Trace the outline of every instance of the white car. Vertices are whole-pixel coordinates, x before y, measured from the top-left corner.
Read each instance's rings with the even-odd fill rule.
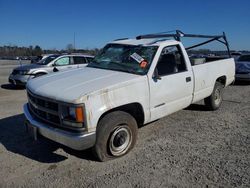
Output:
[[[64,70],[78,68],[85,67],[88,63],[92,61],[94,57],[89,55],[75,54],[70,54],[66,55],[48,55],[36,63],[26,65],[22,65],[18,67],[13,70],[9,77],[9,83],[10,83],[16,86],[25,86],[28,81],[28,80],[45,75],[51,73]]]
[[[47,138],[77,150],[83,150],[92,147],[99,160],[104,161],[125,155],[132,149],[136,142],[138,126],[148,123],[185,108],[191,104],[204,99],[209,109],[214,110],[218,109],[222,102],[222,90],[235,80],[235,63],[233,58],[207,62],[196,65],[192,65],[185,49],[181,42],[177,40],[163,40],[151,35],[152,39],[140,39],[144,37],[134,39],[116,40],[106,45],[101,53],[94,58],[93,62],[83,69],[77,69],[46,76],[29,81],[27,85],[28,103],[24,105],[24,113],[27,120],[25,124],[30,133],[36,140],[38,135],[42,135]]]

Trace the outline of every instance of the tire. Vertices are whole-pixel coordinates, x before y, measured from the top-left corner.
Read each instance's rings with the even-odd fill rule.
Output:
[[[205,104],[208,108],[210,110],[215,110],[219,109],[219,106],[220,108],[222,102],[223,86],[220,82],[216,82],[212,93],[210,96],[204,99]]]
[[[129,152],[134,146],[136,142],[138,129],[137,123],[133,116],[125,112],[121,111],[116,111],[108,114],[102,118],[98,124],[97,128],[96,137],[96,143],[93,149],[95,156],[101,161],[106,161],[123,156]]]

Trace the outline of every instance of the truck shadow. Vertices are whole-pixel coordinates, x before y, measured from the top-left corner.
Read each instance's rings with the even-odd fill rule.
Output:
[[[210,111],[205,105],[201,104],[191,104],[191,105],[184,109],[184,110],[197,111]]]
[[[67,157],[59,154],[55,152],[58,148],[62,148],[66,153],[70,154],[82,159],[91,160],[95,160],[92,154],[89,150],[83,151],[75,151],[68,148],[59,144],[49,140],[41,137],[38,141],[33,141],[31,137],[26,133],[26,129],[23,125],[25,118],[23,114],[17,115],[1,119],[0,120],[0,142],[7,150],[16,154],[22,155],[28,158],[44,163],[55,163],[63,161],[67,159]]]
[[[25,86],[17,86],[10,84],[2,84],[1,87],[2,89],[11,90],[24,90],[25,88]]]

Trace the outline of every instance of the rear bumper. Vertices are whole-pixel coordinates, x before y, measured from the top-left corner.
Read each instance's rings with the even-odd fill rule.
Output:
[[[96,136],[95,132],[83,134],[67,132],[63,130],[57,128],[51,127],[43,123],[39,122],[34,119],[30,113],[28,108],[28,104],[25,104],[23,108],[25,116],[30,126],[36,127],[37,129],[38,134],[39,134],[49,139],[69,147],[76,150],[83,150],[91,147],[95,145]]]
[[[236,74],[235,76],[236,80],[250,81],[250,73],[246,74]]]

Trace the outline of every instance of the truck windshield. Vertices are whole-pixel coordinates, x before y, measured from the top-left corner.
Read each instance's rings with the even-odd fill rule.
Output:
[[[134,74],[145,75],[147,72],[158,48],[157,46],[143,46],[116,44],[109,44],[105,46],[100,54],[96,56],[92,62],[88,64],[88,67],[92,67],[97,68],[113,70],[131,73]]]

